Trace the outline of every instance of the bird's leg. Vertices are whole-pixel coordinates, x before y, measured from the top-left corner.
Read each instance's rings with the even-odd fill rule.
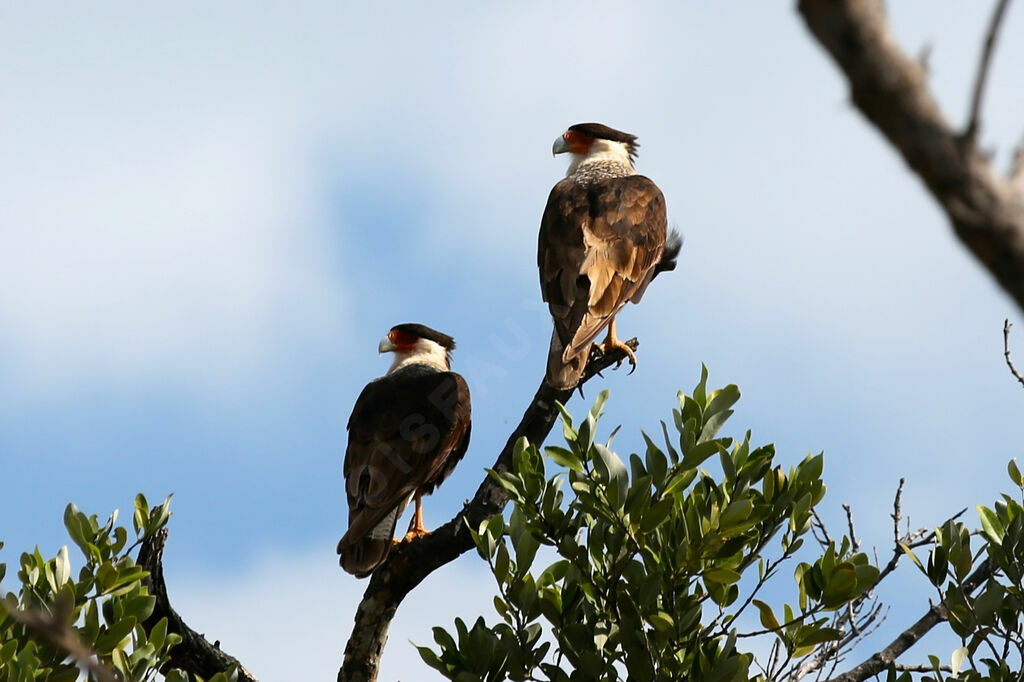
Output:
[[[421,500],[422,494],[418,492],[414,496],[415,506],[415,511],[407,533],[404,537],[402,541],[410,541],[429,534],[429,531],[426,530],[423,523],[422,504]]]
[[[631,348],[616,337],[615,328],[615,318],[613,317],[609,324],[607,336],[600,348],[602,354],[607,355],[615,350],[620,350],[624,352],[632,368],[630,372],[634,371],[637,363],[635,354]],[[616,367],[621,366],[623,360],[619,360]]]

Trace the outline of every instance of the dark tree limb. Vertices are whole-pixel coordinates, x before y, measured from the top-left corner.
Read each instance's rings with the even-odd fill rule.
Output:
[[[406,595],[431,573],[475,546],[466,526],[476,529],[482,521],[502,512],[509,498],[503,489],[487,476],[480,485],[473,499],[452,519],[428,535],[414,541],[403,543],[393,548],[385,562],[372,574],[362,600],[357,609],[353,631],[346,647],[342,666],[337,677],[339,682],[373,682],[377,678],[380,658],[387,640],[388,630],[398,607]],[[559,391],[542,382],[519,424],[509,437],[492,468],[498,471],[510,471],[515,443],[523,437],[537,446],[544,441],[558,417],[556,402],[566,403],[572,396],[573,390]],[[586,367],[580,386],[596,374],[623,360],[626,354],[616,350],[606,356],[593,358]],[[625,343],[634,351],[639,345],[635,338]]]
[[[1013,183],[992,168],[990,161],[948,123],[928,89],[924,67],[901,51],[888,25],[882,0],[798,0],[797,7],[811,33],[833,58],[848,80],[853,104],[893,144],[947,214],[956,235],[1024,311],[1024,201]]]
[[[1003,334],[1004,338],[1004,357],[1007,365],[1013,376],[1024,386],[1024,378],[1016,368],[1013,363],[1010,355],[1009,344],[1009,340],[1010,330],[1012,325],[1007,318],[1004,322]]]
[[[826,681],[827,682],[861,682],[882,672],[901,655],[918,641],[936,625],[948,618],[948,609],[943,601],[934,605],[915,623],[904,631],[883,650],[873,655],[849,671]],[[991,577],[993,568],[989,561],[985,560],[963,584],[962,589],[968,596]]]
[[[1016,192],[1019,196],[1024,196],[1024,139],[1018,145],[1014,152],[1008,173],[1009,178],[1012,190]]]
[[[217,673],[227,671],[233,664],[237,669],[239,682],[259,682],[238,660],[219,649],[219,641],[212,644],[188,626],[170,604],[163,575],[162,557],[168,534],[167,528],[162,528],[145,540],[139,549],[138,564],[151,574],[145,579],[151,595],[156,596],[156,604],[153,613],[143,624],[147,632],[162,618],[168,618],[168,631],[182,636],[182,641],[171,649],[169,668],[176,668],[208,679]]]
[[[964,138],[973,145],[976,141],[977,135],[980,125],[980,111],[992,54],[996,40],[1009,0],[998,0],[995,10],[992,17],[983,47],[973,92],[967,126],[964,133]]]

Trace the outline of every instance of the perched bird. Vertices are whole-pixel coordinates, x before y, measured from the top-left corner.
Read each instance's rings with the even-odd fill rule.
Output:
[[[402,324],[394,326],[378,346],[379,353],[394,352],[394,361],[385,375],[368,383],[358,397],[348,423],[349,439],[343,466],[349,507],[349,527],[337,546],[342,568],[358,577],[366,577],[385,560],[391,548],[396,522],[410,501],[415,500],[415,513],[404,540],[411,540],[428,533],[423,526],[421,498],[445,480],[468,449],[471,425],[470,395],[465,379],[450,370],[451,354],[456,345],[452,337],[420,324]]]
[[[633,166],[638,147],[636,136],[594,122],[573,125],[553,143],[553,154],[570,153],[572,158],[565,178],[552,187],[539,230],[538,263],[543,300],[548,303],[554,326],[549,352],[546,382],[563,391],[577,386],[592,349],[606,354],[616,349],[624,351],[634,369],[637,361],[631,349],[616,338],[615,315],[627,301],[639,302],[648,284],[660,272],[674,269],[682,241],[677,232],[667,235],[666,204],[661,190],[648,178],[637,174]],[[601,347],[594,344],[595,338],[607,327],[608,333]]]

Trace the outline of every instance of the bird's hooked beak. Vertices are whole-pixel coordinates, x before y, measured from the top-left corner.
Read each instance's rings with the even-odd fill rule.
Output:
[[[392,352],[396,350],[396,346],[387,335],[380,340],[378,347],[378,351],[380,355],[387,352]]]
[[[570,152],[570,146],[564,135],[562,135],[555,139],[552,148],[552,152],[553,156],[562,153]]]

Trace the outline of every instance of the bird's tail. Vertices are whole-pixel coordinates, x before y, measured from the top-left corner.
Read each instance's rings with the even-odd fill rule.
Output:
[[[345,571],[354,575],[358,578],[363,578],[369,576],[377,566],[384,562],[388,555],[393,542],[390,537],[382,538],[362,537],[353,542],[347,542],[344,536],[339,543],[337,550],[340,555],[340,565]]]
[[[651,277],[652,281],[659,273],[675,270],[683,242],[683,238],[677,230],[671,229],[667,237],[666,243],[660,260],[656,265]]]
[[[393,544],[392,540],[396,523],[408,501],[393,509],[370,529],[367,529],[367,517],[350,511],[350,527],[337,546],[337,551],[340,556],[340,564],[343,569],[359,578],[367,577],[386,559]]]
[[[553,330],[547,365],[546,383],[559,390],[570,390],[576,387],[581,377],[587,363],[589,352],[589,344],[586,345],[584,350],[567,359],[563,359],[565,349],[556,330]]]

